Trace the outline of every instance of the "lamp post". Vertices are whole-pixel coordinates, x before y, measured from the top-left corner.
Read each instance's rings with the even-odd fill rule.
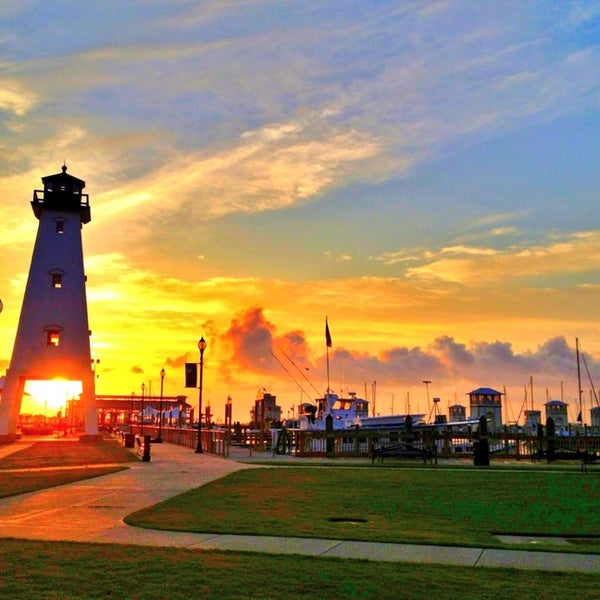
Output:
[[[423,384],[424,383],[426,387],[427,403],[428,417],[429,419],[431,415],[430,410],[430,405],[429,390],[429,386],[432,382],[429,380],[423,380]]]
[[[132,391],[131,396],[130,410],[129,417],[129,425],[130,433],[133,433],[133,427],[132,423],[134,408],[134,402],[135,392]]]
[[[163,396],[164,378],[166,373],[164,368],[160,370],[161,384],[160,390],[159,413],[159,427],[157,443],[162,443],[162,431],[163,409]]]
[[[203,337],[201,337],[198,343],[198,347],[200,355],[199,391],[199,401],[198,430],[197,446],[195,452],[198,453],[203,453],[202,444],[201,432],[202,410],[202,402],[203,380],[203,355],[206,348],[206,343]]]
[[[70,403],[70,433],[73,434],[73,429],[74,411],[74,402],[75,402],[74,398],[71,398]]]
[[[141,399],[141,418],[140,431],[140,435],[142,438],[144,434],[143,430],[144,420],[144,401],[145,387],[145,383],[142,383],[141,388],[142,392]]]

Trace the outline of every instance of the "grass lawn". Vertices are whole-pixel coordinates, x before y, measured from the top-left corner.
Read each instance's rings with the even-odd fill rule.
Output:
[[[505,547],[494,534],[533,534],[541,536],[567,536],[571,543],[558,547],[540,543],[536,548],[600,553],[600,473],[559,472],[535,470],[495,470],[438,468],[410,469],[293,467],[256,469],[236,472],[224,478],[128,516],[126,522],[142,527],[204,532],[271,535],[488,547]]]
[[[439,598],[469,600],[516,598],[522,600],[599,598],[599,578],[593,575],[478,568],[465,568],[431,565],[387,563],[294,556],[138,547],[129,546],[31,541],[0,539],[0,597],[15,600],[79,600],[117,598],[125,600],[187,600],[194,598],[228,600],[354,599],[403,600]]]
[[[38,442],[0,460],[0,498],[60,485],[122,470],[125,466],[117,465],[137,460],[133,453],[127,450],[114,440],[108,439],[98,443],[84,443],[77,441],[46,441]]]
[[[130,516],[127,521],[148,527],[187,530],[450,544],[500,546],[492,531],[577,535],[572,550],[600,552],[597,538],[600,528],[597,512],[600,473],[431,468],[326,467],[314,468],[295,466],[291,468],[262,468],[239,472]],[[118,598],[137,600],[174,600],[194,598],[292,600],[299,598],[423,599],[436,598],[470,600],[506,598],[533,599],[600,598],[600,576],[589,574],[375,562],[328,558],[96,544],[20,540],[0,538],[0,598],[66,600]],[[117,443],[111,440],[98,444],[44,442],[0,460],[0,496],[62,483],[63,477],[77,479],[100,474],[89,465],[119,465],[137,458]]]

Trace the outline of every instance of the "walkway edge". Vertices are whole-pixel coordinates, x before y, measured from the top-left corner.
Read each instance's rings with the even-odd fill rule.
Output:
[[[114,543],[149,546],[177,547],[193,550],[216,550],[327,557],[387,562],[397,562],[446,565],[468,567],[509,568],[524,570],[600,573],[600,555],[591,554],[559,553],[543,551],[514,550],[391,543],[351,541],[331,539],[181,532],[145,529],[124,525],[89,541],[105,543]]]

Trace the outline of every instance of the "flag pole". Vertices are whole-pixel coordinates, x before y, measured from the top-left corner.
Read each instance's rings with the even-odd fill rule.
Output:
[[[331,337],[328,325],[328,320],[326,315],[325,326],[326,348],[327,382],[327,390],[326,392],[328,401],[328,397],[330,390],[330,377],[329,354],[329,349],[332,345]]]

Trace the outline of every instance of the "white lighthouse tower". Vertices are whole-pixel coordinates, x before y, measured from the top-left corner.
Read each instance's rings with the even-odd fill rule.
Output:
[[[62,166],[62,172],[42,178],[44,190],[34,190],[31,205],[39,223],[11,361],[6,373],[0,406],[0,437],[13,438],[16,434],[23,393],[27,381],[61,379],[81,382],[82,392],[80,400],[87,436],[94,436],[98,433],[95,401],[94,374],[91,368],[90,335],[88,319],[81,230],[91,219],[88,194],[82,194],[86,182],[67,174],[67,166]]]

